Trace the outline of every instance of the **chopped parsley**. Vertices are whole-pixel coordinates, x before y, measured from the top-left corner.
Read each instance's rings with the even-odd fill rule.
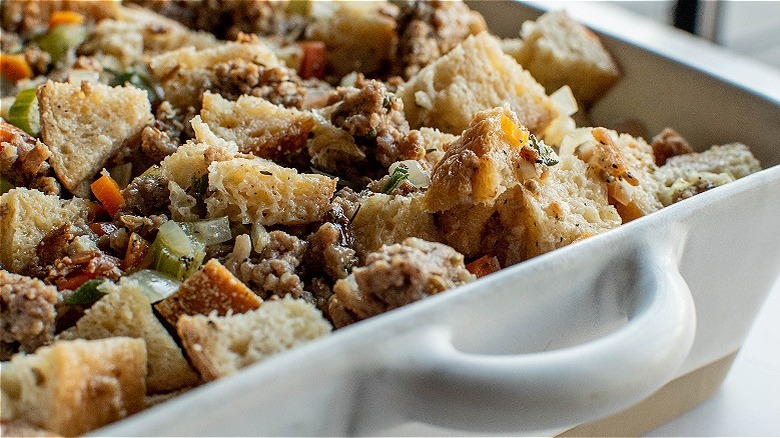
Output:
[[[544,164],[550,166],[560,163],[554,151],[551,147],[547,145],[541,140],[537,139],[535,135],[530,134],[529,139],[529,144],[532,149],[536,152],[538,156],[537,163]]]
[[[382,193],[386,194],[390,193],[402,184],[404,180],[408,179],[409,175],[408,169],[405,165],[401,164],[395,169],[390,177],[382,189]]]

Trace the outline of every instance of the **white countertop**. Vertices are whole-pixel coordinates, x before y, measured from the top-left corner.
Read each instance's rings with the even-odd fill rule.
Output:
[[[651,431],[648,436],[780,436],[780,347],[780,282],[778,282],[769,295],[735,361],[720,388],[712,397],[690,411]]]

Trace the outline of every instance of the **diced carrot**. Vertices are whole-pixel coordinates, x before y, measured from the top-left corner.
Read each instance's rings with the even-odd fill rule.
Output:
[[[58,25],[65,24],[83,24],[85,20],[84,15],[74,11],[56,11],[51,14],[49,21],[49,27],[52,28]]]
[[[92,272],[86,272],[63,278],[57,280],[56,283],[58,290],[65,290],[63,289],[76,290],[80,286],[86,282],[96,277],[96,273]]]
[[[93,193],[110,215],[113,217],[124,203],[125,201],[123,196],[117,183],[104,171],[103,175],[94,182],[90,186]]]
[[[33,72],[31,67],[27,61],[24,55],[20,53],[21,54],[0,54],[0,73],[8,80],[12,82],[33,77]]]
[[[486,255],[466,265],[466,269],[478,278],[482,277],[495,272],[501,269],[500,263],[495,256]]]
[[[125,257],[121,264],[122,271],[133,272],[145,268],[144,264],[146,260],[150,245],[148,241],[137,234],[133,233],[128,241]]]
[[[301,47],[303,52],[299,73],[302,79],[307,79],[312,78],[323,79],[325,76],[325,68],[326,64],[325,55],[325,44],[321,41],[306,41],[301,43]]]

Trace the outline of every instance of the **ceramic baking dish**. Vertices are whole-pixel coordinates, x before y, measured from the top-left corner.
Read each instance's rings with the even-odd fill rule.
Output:
[[[605,4],[564,4],[575,18],[597,30],[624,70],[624,79],[591,112],[594,123],[611,127],[628,119],[641,120],[651,133],[673,126],[700,149],[737,140],[748,144],[765,167],[763,171],[692,198],[610,231],[520,264],[467,285],[337,331],[330,336],[274,357],[93,433],[106,436],[496,434],[639,433],[643,430],[620,428],[620,424],[593,422],[622,411],[623,418],[639,406],[648,418],[645,406],[665,394],[684,408],[700,400],[703,394],[685,394],[684,380],[695,377],[717,387],[778,275],[780,256],[780,77],[775,72]],[[494,33],[516,37],[521,21],[539,14],[537,7],[510,2],[479,2],[472,6],[484,13]],[[608,429],[587,429],[593,423]]]

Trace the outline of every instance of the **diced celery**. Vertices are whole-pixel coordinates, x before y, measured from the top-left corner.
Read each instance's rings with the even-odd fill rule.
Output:
[[[80,286],[65,300],[64,304],[75,305],[89,305],[99,300],[99,299],[106,294],[96,288],[104,281],[96,279],[87,281]]]
[[[169,275],[178,280],[183,280],[199,268],[205,257],[205,244],[187,235],[175,221],[168,221],[159,228],[157,236],[150,249],[150,268]]]
[[[59,24],[52,28],[47,32],[38,37],[35,41],[42,50],[49,53],[54,64],[56,64],[59,60],[70,48],[79,46],[87,38],[87,31],[85,26],[80,24]]]
[[[176,292],[181,284],[176,279],[165,274],[154,270],[143,269],[126,277],[136,281],[141,285],[142,291],[149,299],[151,303],[155,303],[164,299]]]
[[[33,136],[37,136],[40,131],[40,119],[36,88],[24,89],[18,93],[14,102],[9,111],[9,119],[10,123]]]
[[[208,246],[225,242],[232,239],[229,218],[226,216],[218,218],[184,223],[180,224],[186,233],[196,238]]]

